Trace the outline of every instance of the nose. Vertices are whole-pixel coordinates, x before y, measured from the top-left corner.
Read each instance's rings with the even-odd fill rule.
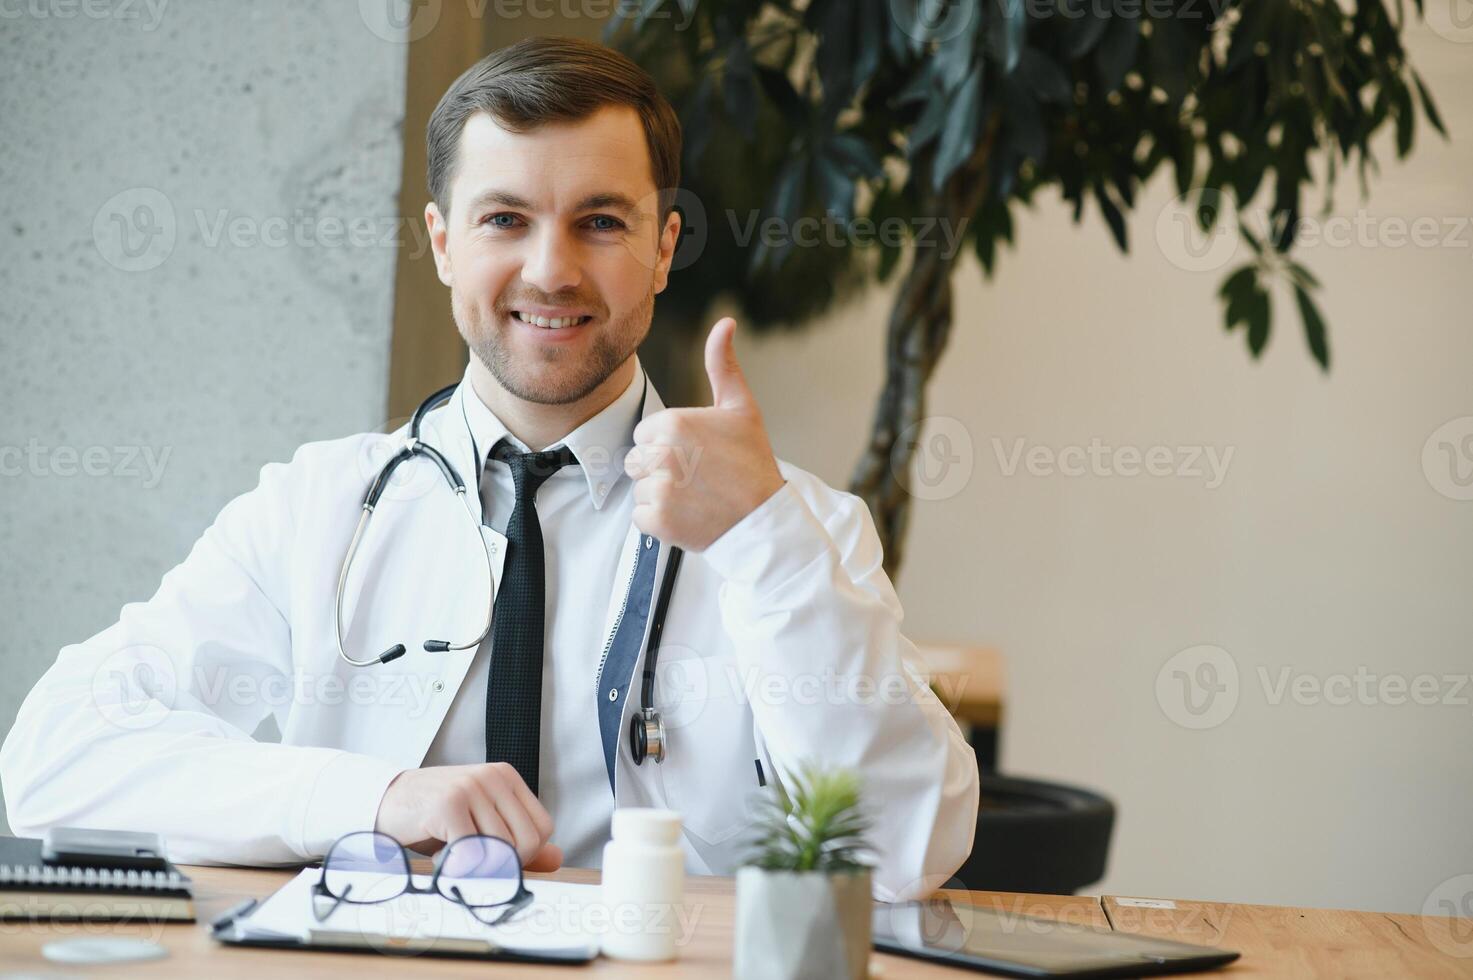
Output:
[[[528,252],[524,260],[522,271],[522,280],[546,294],[553,294],[563,290],[577,288],[581,283],[580,263],[577,246],[564,231],[549,223],[529,239]]]

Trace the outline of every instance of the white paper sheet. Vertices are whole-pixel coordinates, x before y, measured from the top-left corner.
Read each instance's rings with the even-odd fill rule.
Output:
[[[460,905],[434,894],[405,894],[375,905],[340,904],[322,923],[313,916],[313,887],[320,878],[321,869],[307,868],[272,895],[237,925],[245,936],[271,938],[286,936],[305,942],[346,942],[384,949],[424,951],[485,949],[518,953],[573,952],[585,950],[596,954],[602,909],[599,886],[540,880],[526,882],[536,899],[509,922],[486,926]],[[430,876],[414,875],[416,886],[428,887]],[[366,880],[361,892],[372,895],[375,882]],[[325,910],[332,902],[318,897],[319,907]]]

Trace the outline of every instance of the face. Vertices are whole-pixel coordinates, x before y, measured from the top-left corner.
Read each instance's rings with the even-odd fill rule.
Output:
[[[505,130],[487,113],[476,113],[464,123],[450,190],[450,213],[442,216],[434,202],[425,211],[440,278],[450,287],[455,321],[470,349],[507,391],[519,398],[541,404],[570,404],[591,393],[632,356],[649,331],[655,295],[664,289],[678,234],[679,218],[674,214],[662,225],[644,130],[634,108],[608,105],[578,122],[547,124],[522,134]]]

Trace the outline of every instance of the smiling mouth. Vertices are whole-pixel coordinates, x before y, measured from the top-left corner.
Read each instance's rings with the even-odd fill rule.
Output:
[[[513,310],[510,316],[526,324],[545,329],[556,330],[579,326],[590,321],[593,316],[587,315],[564,317],[541,317]]]

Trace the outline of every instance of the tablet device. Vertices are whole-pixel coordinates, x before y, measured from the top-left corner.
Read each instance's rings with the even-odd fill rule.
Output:
[[[931,901],[876,905],[873,917],[873,945],[877,950],[971,968],[1001,976],[1040,978],[1096,978],[1149,976],[1193,972],[1222,966],[1239,958],[1238,952],[1112,931],[1081,923],[1038,918],[936,898]]]

